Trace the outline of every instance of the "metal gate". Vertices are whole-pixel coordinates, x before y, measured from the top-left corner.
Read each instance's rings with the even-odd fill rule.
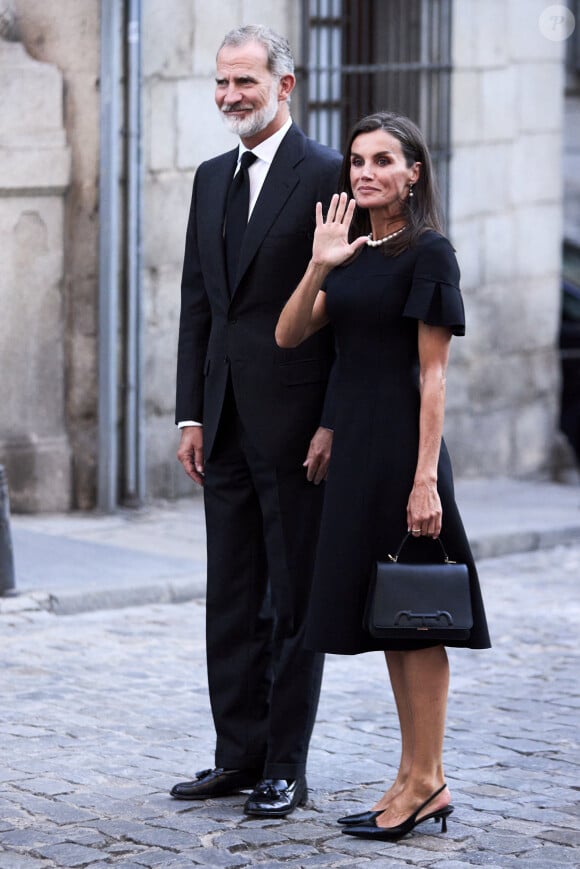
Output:
[[[353,123],[364,115],[380,110],[400,111],[410,117],[421,127],[430,148],[445,210],[448,196],[448,167],[450,152],[451,0],[303,0],[303,65],[300,71],[301,121],[309,136],[340,150]]]

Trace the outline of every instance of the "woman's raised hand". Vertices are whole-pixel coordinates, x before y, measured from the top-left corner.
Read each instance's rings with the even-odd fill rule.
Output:
[[[366,236],[360,236],[351,243],[347,239],[356,203],[354,199],[348,200],[347,194],[343,192],[339,195],[335,193],[331,200],[325,221],[322,212],[322,205],[319,201],[316,206],[316,228],[314,236],[312,258],[314,263],[333,268],[349,259],[366,241]]]

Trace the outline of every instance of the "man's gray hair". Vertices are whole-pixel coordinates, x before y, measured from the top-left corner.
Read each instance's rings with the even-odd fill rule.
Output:
[[[265,25],[247,25],[229,31],[224,38],[218,51],[227,46],[239,46],[252,41],[262,44],[266,50],[268,67],[269,71],[278,78],[288,74],[294,74],[294,59],[288,40]]]

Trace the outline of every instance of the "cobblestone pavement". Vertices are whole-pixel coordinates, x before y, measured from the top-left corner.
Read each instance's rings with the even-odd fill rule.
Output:
[[[169,786],[212,762],[213,732],[208,709],[203,646],[204,605],[200,600],[174,605],[154,605],[65,616],[40,611],[0,615],[1,686],[0,691],[0,869],[51,869],[55,867],[164,867],[363,867],[436,867],[442,869],[484,866],[494,869],[544,869],[580,866],[579,650],[580,606],[577,593],[580,564],[580,545],[482,560],[480,570],[494,644],[493,651],[453,651],[445,769],[456,809],[445,836],[436,824],[425,824],[399,843],[373,843],[341,835],[335,821],[339,815],[369,807],[386,786],[398,762],[396,720],[381,654],[329,658],[309,765],[310,803],[285,820],[247,820],[241,813],[243,795],[204,803],[177,803],[168,797]]]

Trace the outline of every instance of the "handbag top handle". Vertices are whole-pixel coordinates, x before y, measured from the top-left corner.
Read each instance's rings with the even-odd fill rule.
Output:
[[[394,556],[389,554],[388,559],[395,564],[398,560],[402,550],[411,535],[411,532],[407,532],[403,538]],[[440,546],[443,556],[443,562],[449,564],[455,564],[456,562],[450,559],[443,545],[441,538],[430,538],[436,540]]]

